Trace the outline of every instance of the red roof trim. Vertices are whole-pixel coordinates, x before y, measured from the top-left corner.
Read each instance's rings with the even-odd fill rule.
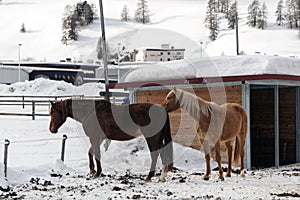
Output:
[[[121,88],[119,89],[126,88],[146,87],[155,86],[178,85],[195,84],[215,83],[222,82],[233,82],[242,81],[263,80],[281,80],[296,81],[300,81],[300,76],[287,75],[277,74],[262,74],[258,75],[254,75],[232,76],[216,77],[198,78],[194,78],[178,79],[164,80],[150,81],[142,82],[144,81],[136,82],[130,82],[120,83],[110,84],[110,88]]]

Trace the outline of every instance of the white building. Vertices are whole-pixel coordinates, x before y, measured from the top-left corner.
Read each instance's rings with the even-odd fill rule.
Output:
[[[163,44],[162,43],[161,48],[150,48],[138,49],[138,52],[136,56],[136,61],[141,61],[146,62],[144,61],[161,62],[176,60],[179,60],[184,59],[184,55],[185,49],[175,49],[172,45],[171,49],[169,44]]]

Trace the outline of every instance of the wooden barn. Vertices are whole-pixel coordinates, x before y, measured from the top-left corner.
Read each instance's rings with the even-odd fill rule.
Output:
[[[273,57],[263,56],[240,56],[236,57],[221,57],[186,60],[164,63],[140,68],[130,73],[125,77],[122,78],[123,82],[116,85],[115,88],[124,88],[131,91],[131,102],[142,102],[161,103],[164,98],[172,87],[175,86],[192,92],[206,100],[215,102],[221,104],[225,102],[235,102],[242,105],[247,112],[249,125],[246,145],[245,149],[246,155],[245,162],[247,168],[257,168],[284,165],[300,162],[300,60],[292,58]],[[170,113],[172,137],[175,141],[184,145],[199,149],[199,143],[196,135],[195,122],[183,109]]]

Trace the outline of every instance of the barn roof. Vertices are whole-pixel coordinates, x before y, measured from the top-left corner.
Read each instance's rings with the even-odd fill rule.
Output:
[[[143,66],[129,73],[125,76],[121,78],[119,87],[135,87],[135,85],[164,84],[180,84],[183,82],[195,83],[216,82],[221,78],[223,82],[229,81],[260,80],[268,79],[289,80],[295,80],[300,81],[300,59],[295,58],[272,56],[222,56],[218,57],[213,57],[188,59],[154,64],[149,66]]]

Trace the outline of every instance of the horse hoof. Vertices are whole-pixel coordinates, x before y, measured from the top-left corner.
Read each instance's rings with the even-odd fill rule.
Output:
[[[245,178],[245,174],[240,174],[240,177]]]
[[[148,176],[145,180],[145,182],[151,182],[151,178],[148,178]]]
[[[159,178],[159,182],[165,182],[167,180],[164,178]]]
[[[203,180],[208,181],[209,179],[209,177],[203,177]]]
[[[220,181],[224,181],[225,179],[220,177],[219,179]]]
[[[226,174],[226,177],[231,177],[231,174]]]

